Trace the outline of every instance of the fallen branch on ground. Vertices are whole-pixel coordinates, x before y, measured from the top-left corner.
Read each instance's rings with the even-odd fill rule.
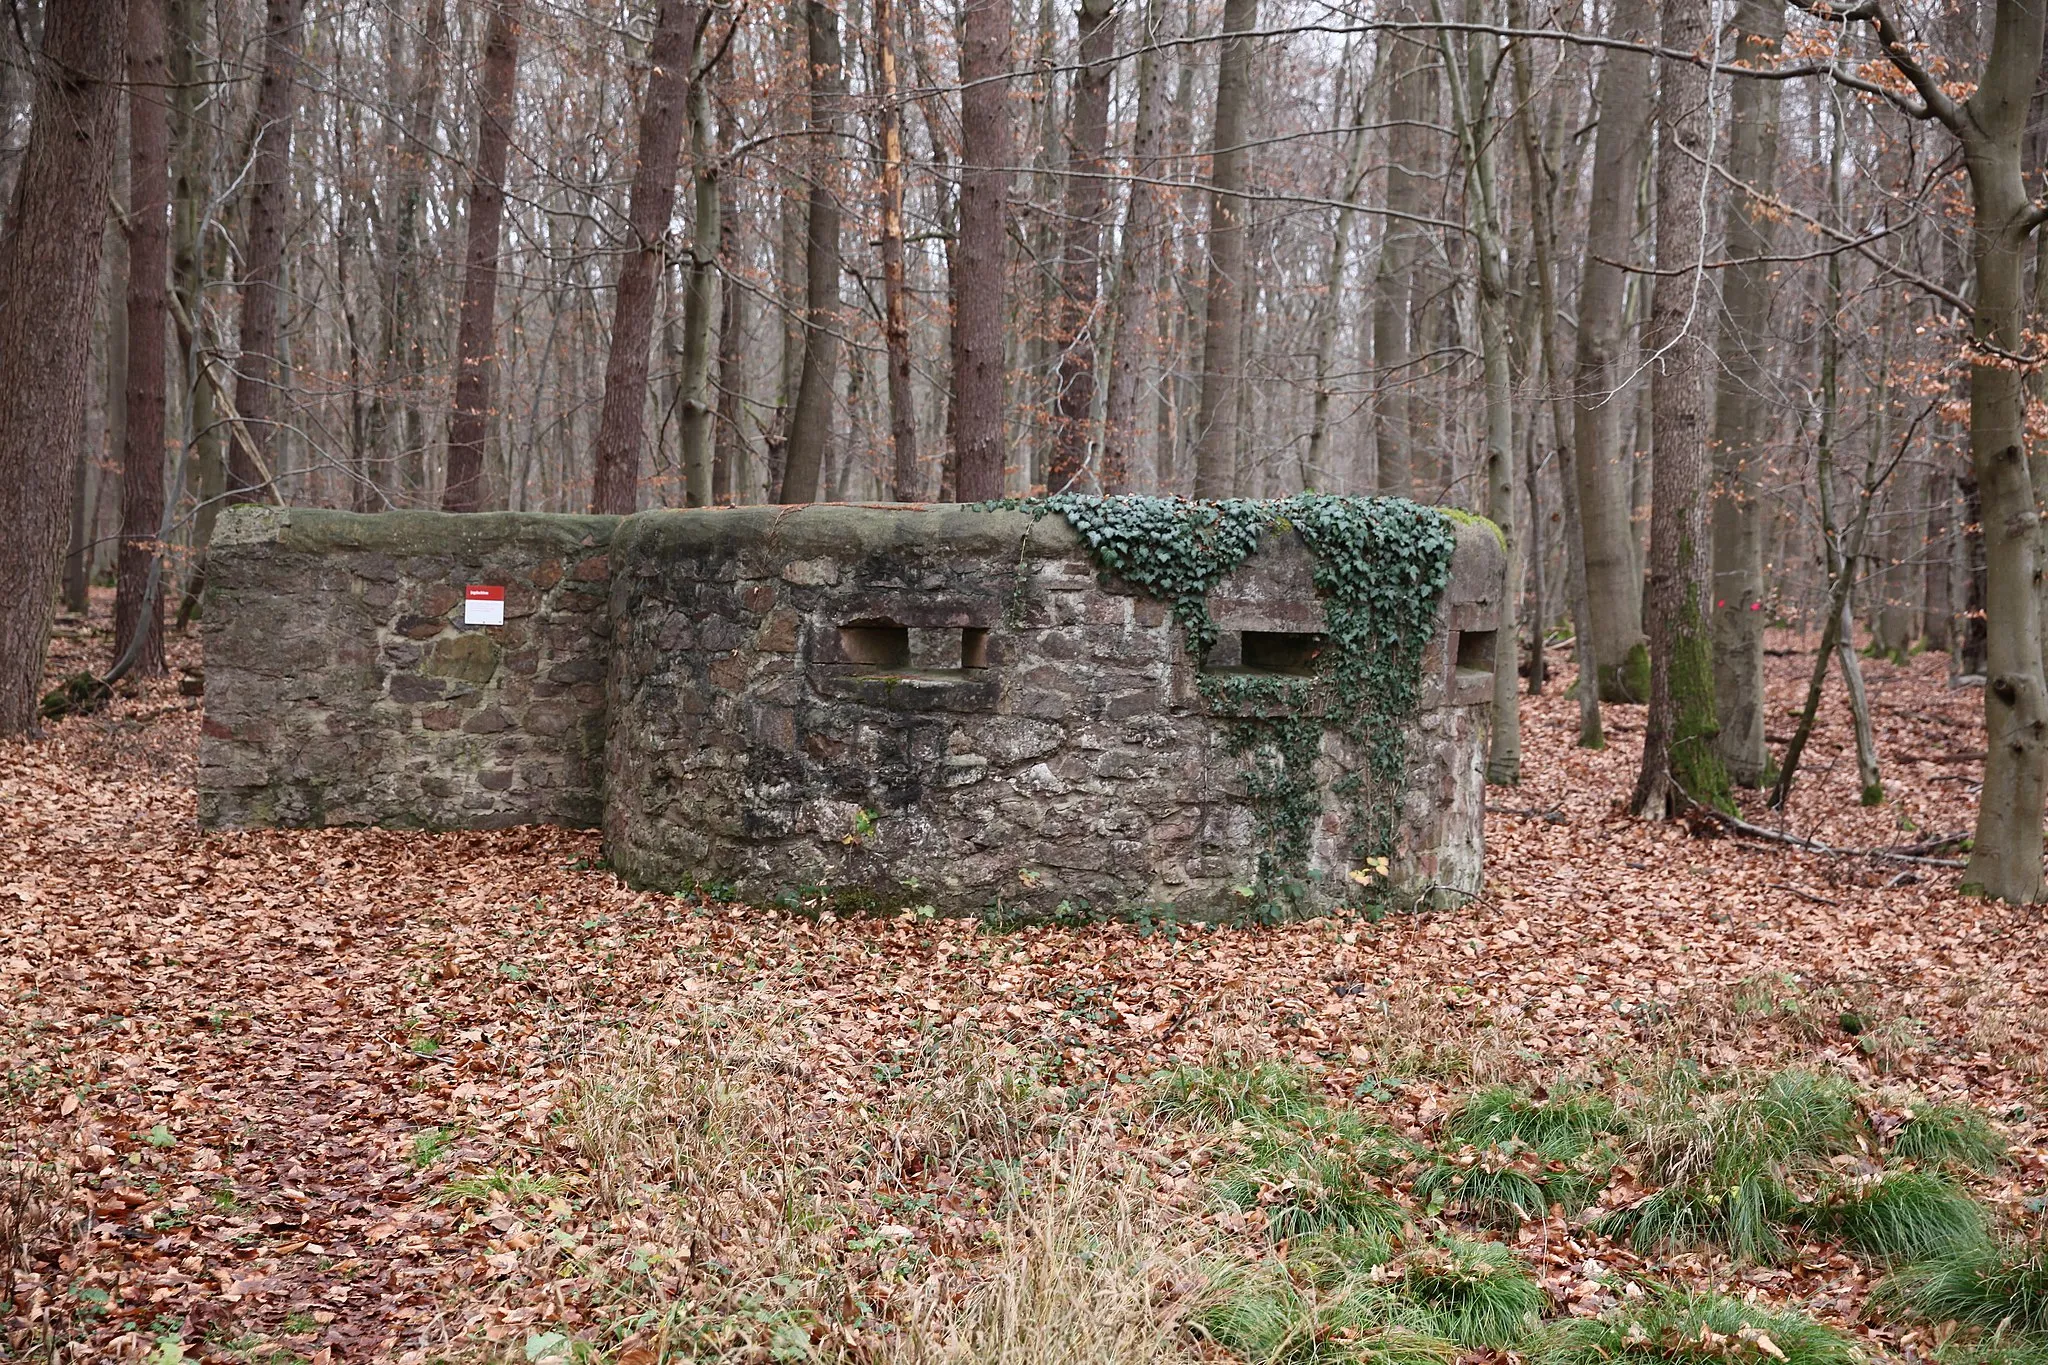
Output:
[[[1961,841],[1962,835],[1904,848],[1877,848],[1859,849],[1834,847],[1821,841],[1758,826],[1695,801],[1691,806],[1691,813],[1748,837],[1824,855],[1842,857],[1863,857],[1958,869],[1966,866],[1963,860],[1932,857],[1909,851],[1910,848],[1941,847]]]

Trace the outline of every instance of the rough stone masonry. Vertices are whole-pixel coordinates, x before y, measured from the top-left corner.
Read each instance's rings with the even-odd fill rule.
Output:
[[[1063,518],[975,508],[821,506],[652,511],[626,517],[236,508],[223,515],[210,550],[199,814],[206,825],[482,827],[540,822],[603,827],[610,865],[632,883],[670,889],[714,885],[740,897],[1031,914],[1057,910],[1229,913],[1255,875],[1257,848],[1242,768],[1196,686],[1201,669],[1295,671],[1312,655],[1323,621],[1308,553],[1292,534],[1273,535],[1207,598],[1221,637],[1206,659],[1194,658],[1166,605],[1099,571]],[[1478,890],[1482,859],[1483,766],[1503,555],[1490,526],[1462,523],[1411,720],[1391,881],[1409,894],[1456,899]],[[1315,825],[1310,872],[1334,888],[1349,872],[1344,820],[1330,808]],[[464,626],[466,588],[503,587],[504,625]],[[1324,790],[1353,766],[1333,733],[1318,760]]]

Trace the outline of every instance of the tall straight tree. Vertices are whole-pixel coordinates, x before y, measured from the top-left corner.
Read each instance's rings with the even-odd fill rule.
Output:
[[[1466,34],[1463,53],[1448,26],[1438,29],[1453,125],[1466,175],[1467,218],[1478,259],[1479,328],[1484,397],[1486,511],[1501,533],[1507,571],[1496,641],[1493,723],[1486,780],[1505,786],[1520,782],[1519,688],[1515,666],[1520,567],[1515,521],[1516,492],[1510,309],[1512,283],[1496,167],[1494,126],[1488,84],[1499,64],[1498,42],[1490,34]],[[1446,18],[1439,0],[1431,6],[1440,25]]]
[[[1730,197],[1726,209],[1724,254],[1732,262],[1721,278],[1723,311],[1718,343],[1720,378],[1715,390],[1713,544],[1714,678],[1719,730],[1716,745],[1732,779],[1743,786],[1759,786],[1765,771],[1763,668],[1763,585],[1760,482],[1771,418],[1765,392],[1772,293],[1773,210],[1766,204],[1775,177],[1782,81],[1738,78],[1732,86],[1727,171],[1743,187]],[[1782,0],[1740,0],[1735,14],[1736,61],[1768,67],[1775,61],[1786,29]]]
[[[1561,176],[1537,124],[1527,44],[1515,42],[1511,49],[1517,117],[1530,191],[1530,236],[1537,287],[1539,372],[1544,382],[1559,466],[1559,481],[1565,532],[1564,556],[1575,640],[1575,657],[1581,682],[1577,689],[1581,748],[1600,749],[1605,745],[1596,689],[1587,682],[1597,674],[1585,621],[1589,618],[1581,540],[1570,530],[1580,524],[1572,435],[1573,415],[1567,399],[1570,389],[1560,337],[1561,323],[1557,301],[1557,200]],[[1522,0],[1510,0],[1508,11],[1510,27],[1527,27],[1526,7]],[[1531,538],[1540,541],[1542,523],[1532,516]]]
[[[802,503],[818,500],[825,451],[831,434],[841,326],[841,213],[834,170],[839,158],[837,143],[846,82],[838,15],[825,0],[807,0],[806,17],[810,79],[808,164],[810,179],[805,251],[806,292],[800,369],[779,503]]]
[[[1344,159],[1345,169],[1337,187],[1338,208],[1324,265],[1322,296],[1318,301],[1314,338],[1314,384],[1309,431],[1301,462],[1303,488],[1330,488],[1337,485],[1337,475],[1328,466],[1328,442],[1338,333],[1345,313],[1343,287],[1351,252],[1352,227],[1356,214],[1355,201],[1365,178],[1370,141],[1367,135],[1368,106],[1362,91],[1349,113],[1354,130],[1349,136],[1350,150]]]
[[[1250,94],[1253,39],[1247,35],[1257,25],[1257,0],[1225,0],[1210,151],[1206,244],[1208,263],[1195,437],[1195,497],[1224,498],[1236,495],[1238,479],[1236,464],[1238,393],[1242,382],[1246,204],[1244,198],[1248,152],[1244,144],[1245,113]]]
[[[636,510],[655,298],[667,228],[674,206],[681,141],[687,118],[688,58],[705,11],[694,0],[660,0],[648,54],[649,70],[642,105],[628,213],[629,245],[619,264],[601,410],[594,451],[592,511],[625,515]]]
[[[165,0],[131,0],[128,18],[129,194],[125,425],[122,465],[121,536],[118,554],[114,660],[132,657],[127,672],[137,676],[157,676],[164,672],[162,601],[165,571],[159,560],[164,523],[164,464],[166,444],[166,337],[169,321],[168,299],[170,174]]]
[[[218,234],[209,243],[202,230],[209,213],[214,125],[203,115],[206,23],[210,6],[203,0],[170,0],[168,40],[171,126],[175,155],[173,195],[172,274],[179,323],[177,331],[190,465],[198,503],[192,518],[191,543],[201,548],[184,586],[178,621],[181,629],[198,604],[204,577],[204,547],[208,544],[226,486],[224,433],[215,416],[219,407],[215,372],[203,360],[210,332],[201,303],[216,272],[212,257],[219,249]]]
[[[1427,177],[1422,173],[1436,100],[1432,62],[1420,39],[1391,29],[1381,35],[1379,66],[1384,84],[1387,132],[1385,209],[1374,279],[1372,320],[1373,364],[1376,392],[1373,413],[1378,492],[1390,496],[1408,497],[1416,488],[1410,417],[1410,351],[1416,262],[1425,243],[1418,220],[1426,208]],[[1411,6],[1396,7],[1393,17],[1412,24],[1420,17]]]
[[[126,19],[126,0],[50,0],[43,10],[43,44],[34,72],[31,124],[0,249],[0,428],[0,599],[0,736],[25,732],[35,721],[38,689],[54,612],[69,499],[90,386],[91,342],[107,204],[116,141]]]
[[[1650,684],[1642,617],[1642,586],[1637,573],[1624,419],[1628,405],[1622,400],[1625,285],[1624,263],[1633,256],[1634,207],[1649,147],[1651,67],[1645,54],[1616,46],[1605,53],[1596,88],[1598,117],[1578,311],[1573,430],[1580,522],[1599,695],[1607,701],[1644,701]],[[1652,38],[1655,7],[1647,0],[1616,0],[1610,33],[1627,42],[1646,43]]]
[[[1049,492],[1070,489],[1082,478],[1087,464],[1096,393],[1096,329],[1102,234],[1101,216],[1106,197],[1105,156],[1116,22],[1112,0],[1081,0],[1077,7],[1080,69],[1074,81],[1055,338],[1059,353],[1054,448],[1046,479]]]
[[[952,426],[956,475],[952,481],[955,497],[964,503],[1002,496],[1007,455],[1004,432],[1006,251],[1005,203],[1009,186],[1012,143],[1005,79],[1012,39],[1011,0],[963,0],[961,30],[961,164],[957,241],[952,262],[953,339],[952,343],[953,391]]]
[[[426,229],[426,172],[431,156],[443,77],[442,54],[448,40],[447,0],[425,0],[425,17],[411,51],[411,88],[394,124],[387,200],[381,212],[386,240],[381,264],[382,338],[378,382],[369,413],[373,477],[408,496],[419,494],[425,483],[426,422],[421,403],[424,374],[424,342],[420,335],[423,309],[422,237]],[[396,5],[389,16],[391,60],[401,61]]]
[[[1724,809],[1730,804],[1727,775],[1716,748],[1708,514],[1711,487],[1705,383],[1709,360],[1700,313],[1704,290],[1704,171],[1711,135],[1707,111],[1708,75],[1682,58],[1664,62],[1656,100],[1657,133],[1663,148],[1656,175],[1657,270],[1645,343],[1652,372],[1652,491],[1649,631],[1650,693],[1641,766],[1631,801],[1631,812],[1659,819],[1696,802]],[[1686,54],[1710,50],[1709,0],[1663,0],[1659,40],[1666,52]]]
[[[1151,182],[1157,178],[1168,118],[1167,63],[1164,59],[1165,0],[1146,0],[1137,77],[1137,109],[1130,156],[1131,175],[1112,300],[1113,326],[1109,389],[1104,402],[1102,480],[1105,492],[1159,492],[1156,464],[1149,456],[1156,446],[1142,438],[1136,414],[1143,384],[1156,356],[1161,247],[1158,238],[1163,212],[1160,188]]]
[[[919,464],[908,317],[904,231],[903,112],[899,91],[895,7],[891,0],[874,0],[872,11],[877,82],[876,113],[880,159],[878,182],[879,251],[883,274],[884,302],[884,337],[892,452],[890,492],[898,502],[915,502],[923,496],[923,480]]]
[[[506,175],[517,73],[520,0],[498,0],[493,4],[485,41],[478,101],[477,150],[467,202],[466,244],[457,351],[454,406],[451,416],[442,507],[449,512],[474,512],[481,507],[483,472],[496,374],[495,316]]]
[[[698,54],[688,99],[690,148],[695,182],[691,240],[686,275],[680,394],[681,461],[685,477],[686,506],[708,506],[713,500],[713,429],[712,364],[719,316],[717,267],[722,238],[721,181],[725,166],[713,146],[709,65],[715,55],[703,52],[709,24],[699,26]]]
[[[2024,370],[2011,359],[2029,351],[2025,325],[2027,246],[2048,211],[2030,201],[2023,150],[2048,13],[2041,0],[1997,0],[1986,65],[1965,99],[1920,60],[1883,0],[1867,0],[1837,14],[1810,0],[1797,0],[1800,6],[1829,18],[1869,24],[1881,50],[1914,92],[1884,96],[1909,116],[1938,122],[1958,141],[1970,186],[1973,214],[1969,247],[1974,281],[1970,383],[1970,455],[1977,488],[1985,563],[1986,682],[1984,694],[1987,751],[1974,840],[1963,878],[1964,891],[2019,903],[2042,899],[2042,816],[2048,789],[2048,680],[2043,671],[2040,491],[2048,476],[2048,451],[2029,448]],[[1874,88],[1853,71],[1836,68],[1836,79],[1867,94]]]
[[[284,235],[291,194],[290,156],[297,95],[297,67],[303,0],[265,0],[264,65],[257,98],[254,149],[250,162],[246,205],[247,241],[244,252],[239,354],[234,405],[243,432],[229,443],[226,496],[231,503],[273,498],[274,428],[279,420],[279,318],[284,262]]]

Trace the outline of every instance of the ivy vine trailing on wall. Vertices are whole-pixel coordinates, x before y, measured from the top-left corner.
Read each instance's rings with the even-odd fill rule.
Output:
[[[1088,545],[1097,566],[1170,606],[1193,656],[1204,662],[1218,636],[1206,595],[1257,549],[1262,535],[1294,532],[1310,552],[1326,621],[1326,641],[1308,675],[1201,672],[1199,687],[1233,754],[1241,759],[1260,844],[1258,886],[1246,889],[1258,919],[1288,918],[1308,903],[1311,852],[1326,799],[1316,770],[1326,731],[1364,760],[1328,792],[1346,810],[1348,846],[1354,867],[1367,868],[1394,851],[1406,757],[1405,726],[1417,702],[1422,652],[1432,633],[1455,542],[1451,520],[1439,510],[1396,498],[1361,498],[1305,493],[1282,499],[1202,502],[1162,497],[1061,494],[989,505],[1063,516]],[[1334,899],[1360,900],[1366,889],[1348,883]]]

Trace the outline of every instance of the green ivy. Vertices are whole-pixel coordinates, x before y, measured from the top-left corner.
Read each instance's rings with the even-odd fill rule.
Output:
[[[1399,796],[1406,767],[1406,724],[1416,706],[1422,653],[1434,630],[1456,536],[1444,512],[1399,498],[1356,498],[1306,493],[1283,499],[1202,502],[1160,497],[1060,495],[988,504],[1062,516],[1087,543],[1097,566],[1170,607],[1196,660],[1204,663],[1219,634],[1207,608],[1207,593],[1256,551],[1263,534],[1295,532],[1310,552],[1325,615],[1327,643],[1307,676],[1199,673],[1199,687],[1212,717],[1224,727],[1227,750],[1240,759],[1260,847],[1258,885],[1251,889],[1254,916],[1267,920],[1289,917],[1306,903],[1314,832],[1328,796],[1342,803],[1353,862],[1362,869],[1395,852]],[[1364,764],[1322,791],[1315,769],[1327,733],[1362,757]],[[1342,899],[1357,900],[1360,887],[1346,886]]]

